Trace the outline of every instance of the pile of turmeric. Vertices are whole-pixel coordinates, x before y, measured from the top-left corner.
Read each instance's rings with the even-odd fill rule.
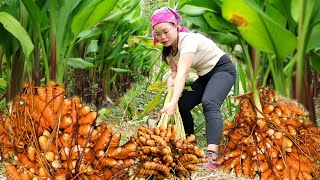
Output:
[[[137,134],[133,138],[136,144],[137,144],[138,156],[139,161],[135,170],[135,176],[139,178],[154,179],[169,179],[175,176],[181,179],[190,179],[192,173],[198,169],[197,164],[205,162],[205,155],[203,151],[197,146],[192,143],[196,140],[194,135],[189,136],[183,140],[177,137],[177,133],[175,125],[169,124],[166,129],[162,125],[154,128],[139,127]]]
[[[320,132],[318,127],[314,127],[308,117],[308,113],[298,104],[286,99],[277,96],[275,92],[268,88],[262,88],[259,92],[261,102],[263,109],[263,118],[258,118],[256,113],[251,95],[249,94],[238,97],[240,107],[240,111],[235,115],[234,123],[225,119],[225,127],[223,131],[224,137],[224,145],[220,147],[220,157],[218,161],[222,169],[226,172],[234,171],[237,177],[241,176],[253,178],[259,176],[261,180],[274,179],[292,180],[299,179],[311,180],[320,178],[319,169],[317,162],[320,158]]]
[[[114,177],[125,179],[129,178],[129,168],[134,165],[137,154],[136,150],[137,148],[136,144],[131,140],[120,146],[121,133],[115,132],[104,123],[97,124],[98,113],[82,103],[79,97],[75,96],[70,99],[65,97],[65,88],[52,81],[46,86],[42,86],[36,87],[30,83],[25,84],[23,92],[13,100],[11,107],[6,112],[2,112],[3,116],[0,122],[0,136],[1,152],[3,157],[6,162],[5,168],[8,179],[32,179],[34,178],[43,179],[111,179]]]

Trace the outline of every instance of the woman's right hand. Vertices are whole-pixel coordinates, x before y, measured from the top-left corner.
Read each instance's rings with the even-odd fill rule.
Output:
[[[172,115],[173,116],[176,109],[177,104],[173,102],[170,102],[164,106],[160,111],[162,113],[167,113],[168,117],[168,119],[171,119]]]

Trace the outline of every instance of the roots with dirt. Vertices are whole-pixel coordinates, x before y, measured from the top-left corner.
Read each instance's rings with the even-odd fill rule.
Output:
[[[234,122],[225,121],[226,128],[223,131],[224,137],[224,146],[221,146],[220,151],[221,155],[218,161],[221,165],[222,171],[227,172],[234,171],[237,177],[243,176],[253,178],[258,175],[262,180],[273,179],[281,179],[285,180],[304,179],[308,180],[320,178],[318,161],[320,157],[320,129],[312,125],[307,112],[298,104],[292,101],[279,97],[271,90],[267,88],[262,88],[259,93],[263,109],[262,114],[264,118],[257,118],[256,111],[251,94],[238,97],[240,105],[240,111],[236,114]]]

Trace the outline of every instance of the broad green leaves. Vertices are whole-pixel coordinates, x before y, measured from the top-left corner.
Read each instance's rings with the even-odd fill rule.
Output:
[[[199,7],[200,7],[208,11],[215,12],[220,12],[220,7],[221,1],[219,0],[214,0],[216,1],[210,0],[180,0],[179,2],[179,6],[181,7],[186,5],[187,4],[189,8],[196,7],[197,7],[196,9],[200,10]]]
[[[317,53],[312,53],[310,56],[310,62],[312,63],[310,63],[312,68],[316,70],[318,72],[320,72],[320,54],[319,52]]]
[[[225,0],[222,7],[223,17],[237,26],[242,36],[254,47],[262,51],[275,53],[278,57],[283,58],[293,53],[293,52],[296,47],[297,41],[295,35],[281,26],[275,22],[263,12],[258,8],[254,6],[250,6],[243,0],[234,1],[232,0]]]
[[[198,16],[203,14],[207,11],[205,10],[207,9],[203,8],[189,5],[186,5],[184,6],[179,10],[185,14],[187,14],[189,16]]]
[[[311,31],[310,37],[309,38],[309,42],[307,46],[307,51],[309,51],[315,48],[319,48],[320,46],[320,23],[314,26],[313,27]]]
[[[24,28],[22,26],[14,17],[9,14],[5,12],[0,12],[0,23],[2,23],[4,28],[8,31],[14,36],[18,39],[22,47],[24,55],[28,58],[31,53],[33,50],[34,46],[28,34]]]
[[[71,29],[76,37],[79,33],[92,27],[99,22],[106,18],[107,16],[110,12],[115,6],[117,4],[118,0],[96,0],[93,2],[86,8],[78,14],[77,14],[73,20],[71,27]]]
[[[235,29],[234,26],[221,17],[214,13],[208,12],[203,15],[203,16],[205,20],[206,20],[210,27],[221,32],[223,32],[225,30],[231,30]]]
[[[23,3],[26,8],[33,23],[34,27],[36,27],[36,31],[40,31],[40,26],[43,22],[44,23],[48,24],[49,21],[46,15],[43,11],[40,10],[39,6],[37,6],[37,4],[31,0],[22,0]]]

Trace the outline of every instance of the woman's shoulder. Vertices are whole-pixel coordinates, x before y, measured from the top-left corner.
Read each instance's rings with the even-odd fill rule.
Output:
[[[189,38],[204,39],[206,39],[210,40],[209,38],[200,33],[192,32],[181,32],[179,33],[179,37],[180,39]]]
[[[180,33],[179,34],[179,42],[182,43],[187,42],[191,43],[195,43],[196,44],[197,42],[203,44],[211,44],[215,42],[213,41],[209,38],[200,33],[190,32],[182,32]]]
[[[179,35],[179,40],[180,42],[189,41],[193,41],[198,39],[196,33],[190,32],[180,32]]]
[[[196,35],[196,33],[192,32],[179,32],[179,37],[183,37],[181,38],[186,37],[195,37]]]

